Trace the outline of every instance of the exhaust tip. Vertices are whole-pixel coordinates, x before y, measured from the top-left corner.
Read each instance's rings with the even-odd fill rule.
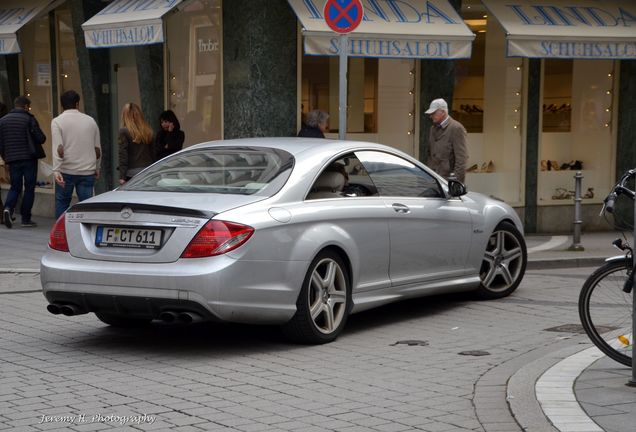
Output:
[[[178,319],[180,323],[188,324],[201,320],[201,318],[198,314],[190,312],[183,312],[178,315]]]
[[[62,313],[60,309],[60,306],[56,304],[48,304],[46,308],[51,314],[58,315]]]
[[[62,314],[66,316],[72,316],[77,314],[78,312],[77,308],[73,305],[61,305],[59,309]]]
[[[175,312],[169,311],[163,311],[159,316],[159,318],[163,321],[167,323],[172,323],[176,321],[177,319],[177,315]]]

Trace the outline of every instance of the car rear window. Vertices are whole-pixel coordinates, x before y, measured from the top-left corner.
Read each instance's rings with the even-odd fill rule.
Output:
[[[184,151],[163,159],[140,173],[120,188],[120,190],[233,194],[270,196],[276,193],[286,182],[293,167],[294,160],[292,155],[282,150],[270,148],[258,148],[214,147]]]

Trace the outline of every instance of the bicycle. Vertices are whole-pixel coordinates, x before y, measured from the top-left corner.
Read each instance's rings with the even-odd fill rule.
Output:
[[[581,290],[578,303],[579,314],[583,328],[593,343],[605,354],[612,359],[627,366],[632,366],[632,345],[633,341],[632,326],[632,293],[636,271],[633,248],[628,241],[620,238],[611,243],[624,253],[622,255],[608,258],[605,264],[592,273],[585,282]],[[601,212],[602,216],[608,217],[608,213],[614,215],[615,225],[619,225],[617,221],[619,217],[615,212],[615,206],[617,199],[621,196],[625,196],[634,201],[635,192],[626,185],[636,174],[636,168],[626,172],[612,189],[605,199]]]

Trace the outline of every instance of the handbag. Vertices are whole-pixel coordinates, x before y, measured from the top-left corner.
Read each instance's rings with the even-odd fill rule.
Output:
[[[27,129],[27,142],[30,153],[33,158],[40,159],[45,158],[46,154],[41,143],[39,143],[34,137],[33,135],[34,121],[32,117],[29,122],[29,126]]]

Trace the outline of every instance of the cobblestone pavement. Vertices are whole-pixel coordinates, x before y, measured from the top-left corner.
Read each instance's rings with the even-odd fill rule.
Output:
[[[4,288],[0,292],[0,429],[28,431],[62,429],[84,431],[117,428],[121,430],[222,431],[480,431],[520,431],[505,401],[505,386],[493,385],[482,377],[504,363],[587,342],[583,336],[544,329],[578,322],[576,302],[580,286],[591,269],[529,270],[520,288],[510,298],[494,301],[476,301],[465,295],[412,300],[351,316],[344,334],[335,343],[319,346],[289,345],[274,327],[203,324],[181,327],[161,325],[126,331],[107,327],[90,314],[74,317],[49,315],[37,278],[33,274],[0,275]]]

